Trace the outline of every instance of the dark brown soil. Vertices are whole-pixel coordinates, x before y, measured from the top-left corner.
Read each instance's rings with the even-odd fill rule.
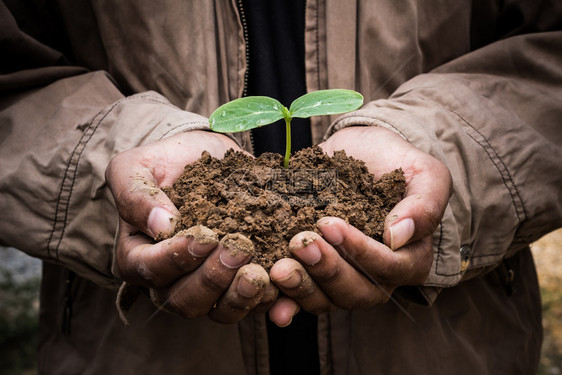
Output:
[[[404,173],[399,169],[387,174],[375,182],[363,162],[347,156],[344,151],[335,152],[333,157],[327,156],[319,147],[315,146],[295,153],[288,169],[283,169],[283,159],[281,155],[269,153],[255,159],[243,153],[229,150],[221,160],[212,157],[205,151],[197,162],[186,166],[183,174],[172,186],[163,189],[183,215],[175,231],[183,230],[199,224],[210,228],[221,237],[229,233],[242,233],[255,244],[255,252],[252,261],[269,269],[277,259],[291,256],[288,251],[288,243],[293,236],[302,231],[318,231],[315,225],[316,221],[325,216],[334,216],[342,218],[379,242],[382,238],[384,219],[395,204],[402,199],[405,189]]]

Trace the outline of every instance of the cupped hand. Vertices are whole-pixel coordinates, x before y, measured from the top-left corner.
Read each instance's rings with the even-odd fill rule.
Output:
[[[404,285],[418,285],[424,282],[429,274],[433,257],[431,237],[442,217],[452,191],[452,184],[450,174],[446,166],[436,159],[418,149],[393,132],[379,127],[354,127],[341,130],[320,145],[329,155],[338,150],[345,150],[348,155],[364,161],[375,178],[380,178],[382,174],[400,168],[404,171],[406,182],[406,192],[404,197],[393,209],[386,218],[383,239],[384,243],[378,242],[338,218],[323,218],[317,223],[322,236],[311,232],[298,233],[292,240],[288,248],[296,259],[284,259],[276,263],[271,270],[270,277],[285,296],[282,303],[275,302],[270,311],[271,320],[281,326],[289,324],[292,317],[301,308],[317,314],[338,308],[350,309],[364,309],[387,301],[395,288]]]
[[[271,304],[277,295],[277,288],[270,284],[267,272],[260,266],[247,264],[253,251],[250,241],[241,236],[226,236],[220,242],[213,231],[201,226],[191,228],[163,241],[155,243],[154,238],[159,235],[171,234],[181,215],[160,187],[171,185],[181,174],[186,164],[195,162],[204,150],[220,159],[229,148],[240,150],[236,143],[224,135],[201,131],[193,131],[175,135],[166,139],[120,153],[112,159],[106,170],[106,180],[111,190],[120,216],[116,247],[116,264],[119,277],[130,284],[150,287],[152,300],[160,306],[188,318],[194,318],[206,315],[217,321],[228,323],[238,321],[251,310]]]

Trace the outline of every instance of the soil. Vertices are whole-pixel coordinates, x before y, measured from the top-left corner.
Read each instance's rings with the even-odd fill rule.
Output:
[[[278,154],[269,153],[253,158],[241,152],[229,150],[220,161],[204,151],[198,161],[185,167],[184,172],[173,185],[163,189],[181,213],[181,220],[176,227],[176,233],[197,225],[202,225],[213,230],[221,238],[230,233],[239,233],[250,239],[254,245],[253,262],[261,265],[268,270],[279,259],[291,256],[288,250],[288,243],[293,236],[302,231],[318,231],[315,224],[322,217],[333,216],[342,218],[369,236],[381,241],[384,227],[384,219],[397,202],[401,200],[405,191],[404,173],[399,169],[384,175],[376,182],[363,162],[346,155],[344,151],[335,152],[332,157],[326,155],[317,145],[294,153],[288,169],[283,168],[283,157]]]

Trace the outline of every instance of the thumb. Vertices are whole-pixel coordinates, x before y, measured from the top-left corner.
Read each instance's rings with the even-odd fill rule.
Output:
[[[173,232],[177,222],[180,218],[180,213],[168,197],[156,184],[155,179],[149,169],[144,167],[132,168],[128,156],[124,153],[114,157],[106,170],[106,180],[111,191],[120,216],[123,220],[132,225],[153,238],[161,236],[165,237]]]
[[[148,216],[146,229],[145,233],[149,235],[154,238],[161,237],[166,237],[174,231],[176,224],[179,219],[179,213],[176,215],[165,208],[158,206],[152,207]]]
[[[438,161],[435,165],[412,176],[407,183],[406,196],[394,207],[386,218],[383,239],[386,245],[395,250],[407,244],[432,235],[440,223],[452,191],[451,177],[447,168]]]

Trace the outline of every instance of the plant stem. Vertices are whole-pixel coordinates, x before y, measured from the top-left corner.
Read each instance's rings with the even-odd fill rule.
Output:
[[[286,148],[284,160],[284,168],[288,169],[289,165],[289,161],[291,153],[291,118],[289,117],[285,117],[286,127]]]

